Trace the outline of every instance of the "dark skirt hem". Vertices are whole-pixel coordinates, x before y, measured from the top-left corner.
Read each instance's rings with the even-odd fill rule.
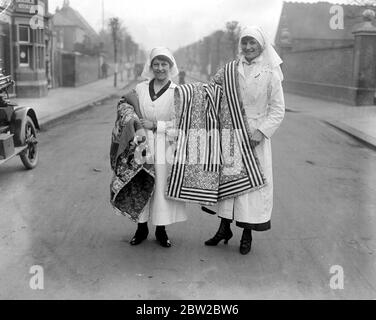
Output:
[[[271,230],[271,221],[268,221],[268,222],[260,224],[252,224],[240,222],[236,222],[236,226],[243,229],[252,230],[258,232],[263,232]],[[211,215],[217,215],[217,213],[205,207],[201,207],[202,211],[207,213]],[[231,224],[232,222],[232,221],[227,219],[224,220],[228,220]],[[224,218],[219,217],[219,218],[224,219]]]
[[[253,224],[238,222],[236,222],[236,226],[243,229],[252,230],[258,232],[263,232],[271,230],[271,221],[268,222],[260,224]]]

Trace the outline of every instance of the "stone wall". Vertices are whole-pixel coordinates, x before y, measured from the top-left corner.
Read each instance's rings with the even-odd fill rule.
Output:
[[[347,45],[347,46],[306,50],[286,51],[282,51],[282,58],[284,61],[283,69],[285,77],[285,81],[284,86],[286,91],[309,96],[336,101],[349,104],[354,104],[355,90],[353,82],[354,50],[354,45]]]

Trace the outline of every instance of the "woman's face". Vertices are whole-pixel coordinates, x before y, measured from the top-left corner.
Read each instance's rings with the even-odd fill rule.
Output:
[[[263,51],[261,46],[257,40],[255,38],[251,37],[245,37],[241,39],[241,47],[242,53],[248,61],[251,61],[261,55],[262,51]]]
[[[163,81],[169,78],[169,74],[171,67],[168,61],[157,57],[157,58],[154,59],[152,63],[152,69],[155,79],[160,80],[158,81]]]

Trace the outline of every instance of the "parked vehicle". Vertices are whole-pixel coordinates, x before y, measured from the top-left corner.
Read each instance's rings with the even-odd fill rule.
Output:
[[[35,111],[32,108],[20,106],[10,102],[9,97],[8,90],[15,85],[10,76],[5,76],[0,73],[0,165],[17,156],[20,156],[22,162],[27,169],[34,169],[38,163],[38,150],[37,131],[40,129]]]

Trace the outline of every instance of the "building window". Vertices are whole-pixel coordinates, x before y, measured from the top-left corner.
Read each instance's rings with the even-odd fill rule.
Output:
[[[18,27],[19,58],[19,67],[26,67],[30,68],[34,70],[43,70],[45,67],[45,60],[44,53],[45,55],[44,42],[44,30],[40,29],[32,30],[28,25],[24,25],[20,24]]]
[[[22,43],[30,43],[30,30],[29,26],[25,25],[19,25],[19,42]]]
[[[20,45],[19,48],[20,48],[19,52],[19,56],[20,66],[30,66],[30,50],[31,50],[30,46],[26,45]]]

